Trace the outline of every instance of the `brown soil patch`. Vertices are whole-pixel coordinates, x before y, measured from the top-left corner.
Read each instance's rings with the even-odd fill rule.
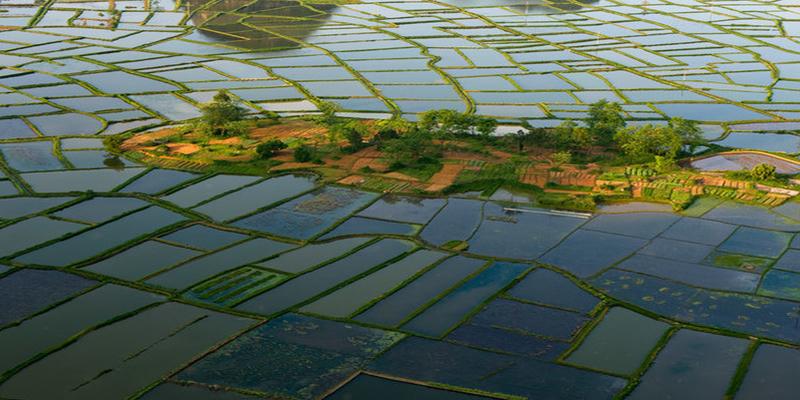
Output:
[[[415,182],[419,180],[415,178],[405,174],[398,172],[391,172],[389,173],[383,174],[382,176],[390,179],[394,179],[398,180]]]
[[[275,125],[261,128],[257,128],[250,131],[249,136],[254,139],[279,139],[300,138],[307,139],[311,141],[315,140],[320,137],[324,138],[328,131],[326,128],[319,126],[312,122],[298,119],[286,121]]]
[[[210,140],[208,143],[211,145],[238,145],[242,143],[242,139],[238,137],[229,137],[231,138],[222,139]]]
[[[289,162],[285,162],[270,169],[272,171],[279,171],[295,169],[306,168],[311,168],[316,166],[316,164],[312,163]]]
[[[359,185],[364,183],[365,182],[365,178],[359,175],[351,175],[339,180],[337,183],[345,185]]]
[[[201,150],[201,148],[199,145],[188,143],[168,143],[166,145],[169,150],[169,152],[174,154],[189,155],[197,152]]]
[[[172,135],[176,133],[176,130],[173,128],[168,128],[146,133],[138,134],[128,139],[121,144],[120,148],[125,151],[129,151],[141,146],[154,140],[161,139]]]
[[[454,183],[459,173],[464,169],[464,165],[460,164],[444,164],[441,170],[432,176],[429,180],[430,185],[424,190],[431,192],[435,192],[440,191]]]

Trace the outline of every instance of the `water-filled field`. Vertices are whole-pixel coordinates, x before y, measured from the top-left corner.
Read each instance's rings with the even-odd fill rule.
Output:
[[[101,138],[136,128],[190,119],[218,88],[227,88],[253,111],[272,110],[287,115],[314,112],[320,99],[340,103],[344,115],[379,118],[441,108],[472,111],[518,125],[523,119],[541,127],[584,116],[590,102],[603,98],[620,101],[631,123],[680,116],[704,121],[706,133],[738,147],[798,153],[795,118],[800,120],[800,7],[791,1],[526,1],[522,0],[370,1],[342,5],[301,3],[289,0],[152,2],[19,1],[0,10],[0,95],[0,399],[370,399],[380,396],[392,399],[795,399],[800,388],[795,372],[800,366],[800,206],[794,201],[771,209],[722,200],[699,201],[680,214],[656,205],[609,206],[592,215],[533,208],[528,198],[503,189],[490,193],[431,197],[380,193],[321,183],[315,174],[292,173],[263,177],[152,168],[106,154]],[[749,163],[740,156],[706,163]]]

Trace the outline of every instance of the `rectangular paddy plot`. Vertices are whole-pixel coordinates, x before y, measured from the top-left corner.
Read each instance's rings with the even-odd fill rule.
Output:
[[[352,283],[301,308],[300,311],[342,318],[347,317],[374,300],[393,290],[397,286],[410,279],[432,264],[444,258],[448,254],[427,250],[421,250],[387,266],[378,271]]]
[[[283,204],[273,209],[247,217],[237,221],[232,225],[245,229],[253,230],[276,235],[300,239],[308,239],[322,232],[339,220],[343,219],[364,206],[376,198],[376,194],[346,188],[332,187],[324,187]]]
[[[148,233],[153,232],[184,220],[183,216],[159,207],[150,207],[121,218],[42,248],[33,251],[16,258],[16,261],[24,263],[57,266],[65,266],[85,260],[93,256],[112,249]]]
[[[266,180],[203,204],[193,210],[207,215],[218,221],[225,221],[254,211],[272,204],[298,195],[314,188],[314,177],[307,175],[285,175]]]
[[[754,292],[760,281],[760,275],[723,268],[709,267],[698,264],[676,261],[643,255],[636,255],[618,264],[615,268],[656,276],[700,287],[712,289],[743,292]]]
[[[18,197],[14,198],[0,199],[0,219],[13,219],[40,212],[65,204],[76,199],[73,197]]]
[[[146,283],[175,290],[183,290],[197,283],[205,280],[213,276],[240,266],[257,262],[263,260],[281,252],[291,249],[293,245],[261,238],[256,238],[199,258],[193,259],[174,268],[159,274],[147,280]]]
[[[46,217],[34,217],[0,229],[0,257],[6,257],[25,249],[63,236],[67,234],[87,228],[87,226],[82,224],[51,219]]]
[[[274,270],[290,273],[301,273],[313,268],[327,261],[344,255],[367,243],[371,239],[363,238],[349,238],[318,244],[312,244],[284,253],[279,256],[255,265]]]
[[[363,322],[392,327],[398,326],[418,309],[435,299],[441,294],[456,286],[463,280],[479,270],[486,265],[486,261],[459,256],[455,256],[446,260],[427,271],[404,287],[386,297],[359,315],[355,319]]]
[[[744,294],[732,293],[696,288],[651,276],[617,270],[610,270],[589,282],[597,289],[621,301],[630,303],[649,311],[669,318],[715,328],[735,331],[757,336],[792,342],[796,342],[797,303],[788,301]]]
[[[577,332],[588,322],[589,318],[578,313],[501,299],[497,299],[487,304],[484,308],[465,323],[446,336],[446,340],[474,347],[549,361],[553,360],[566,351]]]
[[[105,169],[101,170],[80,170],[26,173],[20,174],[20,177],[31,186],[34,191],[40,193],[53,193],[86,191],[105,192],[110,191],[144,171],[144,168],[135,167],[137,168],[126,168],[122,170]]]
[[[366,374],[359,374],[355,378],[326,398],[326,400],[339,400],[366,399],[371,397],[376,393],[382,393],[382,397],[388,400],[415,399],[460,400],[474,400],[489,399],[486,397],[464,393],[451,391],[378,377]]]
[[[546,305],[562,309],[580,312],[586,314],[590,312],[596,307],[600,300],[582,289],[574,283],[560,274],[544,268],[539,268],[528,274],[514,286],[506,292],[507,296],[527,302]]]
[[[142,387],[167,374],[191,360],[198,354],[253,324],[253,320],[228,315],[176,303],[167,303],[147,310],[87,334],[68,346],[49,355],[18,373],[0,386],[0,395],[17,398],[55,398],[70,399],[103,398],[123,398],[135,393]],[[116,343],[110,349],[108,343]],[[73,360],[83,360],[76,364]]]
[[[0,326],[14,322],[45,308],[52,304],[60,302],[94,286],[97,282],[73,275],[58,271],[46,270],[35,270],[23,269],[0,278]]]
[[[681,330],[671,337],[664,349],[660,351],[653,364],[642,377],[641,381],[628,398],[633,399],[648,399],[669,397],[687,399],[706,399],[723,397],[734,374],[739,361],[748,347],[748,341],[740,339],[687,330]]]
[[[65,168],[59,160],[54,154],[52,141],[44,141],[21,143],[10,143],[0,144],[0,153],[9,167],[17,171],[24,172],[54,170],[59,170]]]
[[[495,263],[451,292],[402,326],[401,329],[427,336],[441,336],[460,322],[472,310],[489,298],[507,286],[514,280],[531,267],[525,264]]]
[[[249,236],[240,233],[228,231],[200,224],[195,224],[161,236],[159,240],[190,248],[209,251],[218,249],[249,238]]]
[[[201,254],[201,252],[156,241],[147,241],[83,268],[85,270],[117,278],[134,281],[142,279],[149,275]]]
[[[258,181],[259,177],[247,176],[225,175],[217,175],[186,187],[163,197],[164,200],[171,202],[181,207],[189,207],[224,193]]]
[[[429,198],[421,198],[409,196],[401,196],[389,194],[384,196],[380,199],[358,214],[359,216],[418,224],[427,224],[446,203],[447,199]]]
[[[469,250],[474,253],[506,258],[521,259],[535,259],[560,242],[564,237],[584,223],[585,219],[550,213],[545,210],[529,209],[507,209],[495,203],[486,203],[483,212],[483,221],[469,242]]]
[[[639,368],[665,333],[670,326],[666,323],[654,320],[620,307],[614,307],[609,310],[599,324],[593,328],[577,349],[566,358],[566,363],[621,375],[631,375]]]
[[[146,207],[148,203],[142,200],[134,198],[110,197],[108,198],[96,197],[69,207],[53,214],[54,216],[71,220],[75,220],[90,223],[99,223],[129,212]]]
[[[554,265],[580,277],[587,277],[613,265],[636,251],[648,243],[645,239],[589,230],[579,229],[574,232],[554,248],[538,259],[542,263]]]
[[[354,235],[385,235],[414,236],[418,231],[420,226],[410,224],[360,217],[355,216],[347,220],[319,238],[321,240],[327,240],[333,238]]]
[[[265,291],[279,284],[290,277],[286,274],[282,274],[251,267],[242,267],[198,285],[190,289],[184,294],[185,298],[224,307],[231,307],[255,295]]]
[[[436,383],[529,398],[540,398],[573,400],[610,399],[625,386],[626,380],[597,373],[535,360],[479,350],[444,342],[412,337],[404,340],[390,349],[368,367],[368,371],[391,376],[398,376],[423,382]]]
[[[267,315],[275,313],[291,307],[308,300],[342,283],[381,265],[413,249],[414,245],[409,242],[391,239],[384,239],[334,262],[292,279],[277,287],[239,305],[236,309]]]
[[[449,198],[447,204],[430,222],[421,233],[420,236],[425,241],[437,246],[441,246],[449,241],[469,239],[480,224],[481,220],[481,214],[484,204],[480,201],[454,198]]]
[[[153,195],[158,194],[170,188],[198,178],[199,175],[191,173],[180,171],[161,169],[154,169],[142,175],[119,190],[121,193],[141,193]]]
[[[365,366],[371,359],[402,338],[402,334],[291,314],[286,314],[239,337],[178,374],[176,379],[207,384],[237,388],[268,395],[307,399],[319,398],[322,394],[345,382],[354,373]]]
[[[164,300],[164,297],[116,285],[105,285],[24,321],[19,325],[0,331],[0,349],[4,355],[0,363],[0,371],[6,371],[20,364],[42,352],[65,341],[79,332],[107,321],[115,317]],[[0,392],[5,397],[9,393],[4,393],[1,385]]]
[[[795,372],[800,368],[800,350],[767,344],[763,344],[758,347],[749,365],[747,372],[735,397],[738,400],[772,399],[779,400],[790,400],[794,398],[800,389],[800,382],[796,378]]]

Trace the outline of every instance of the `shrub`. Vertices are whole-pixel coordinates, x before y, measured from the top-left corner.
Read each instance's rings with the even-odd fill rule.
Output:
[[[557,152],[553,154],[552,158],[555,165],[557,167],[570,163],[572,159],[572,154],[568,151],[560,151],[562,152]]]
[[[256,148],[256,152],[260,159],[267,159],[275,156],[277,152],[288,147],[287,144],[280,140],[276,139],[272,139],[268,141],[260,144]]]
[[[753,179],[762,181],[765,180],[769,180],[775,178],[776,172],[776,167],[772,165],[764,163],[762,163],[753,167],[750,174]]]

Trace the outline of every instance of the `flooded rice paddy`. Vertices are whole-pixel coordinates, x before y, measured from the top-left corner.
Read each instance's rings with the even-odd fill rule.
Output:
[[[447,107],[494,116],[511,125],[527,120],[540,127],[584,116],[590,102],[603,98],[619,101],[633,124],[680,116],[704,121],[707,135],[731,147],[797,154],[800,113],[800,7],[790,1],[526,1],[522,0],[386,1],[316,5],[284,0],[152,2],[49,2],[44,5],[24,0],[0,8],[0,91],[0,398],[17,399],[370,399],[377,393],[391,399],[722,399],[797,398],[800,360],[800,208],[794,201],[772,209],[723,201],[699,202],[680,215],[653,205],[610,206],[593,216],[533,208],[528,198],[503,189],[482,197],[432,198],[370,192],[321,183],[311,174],[263,177],[196,173],[147,167],[106,154],[101,138],[128,130],[189,119],[217,88],[227,88],[253,111],[274,110],[286,115],[315,112],[319,99],[340,103],[344,115],[379,118]],[[720,170],[752,165],[755,155],[737,154],[699,161]]]

